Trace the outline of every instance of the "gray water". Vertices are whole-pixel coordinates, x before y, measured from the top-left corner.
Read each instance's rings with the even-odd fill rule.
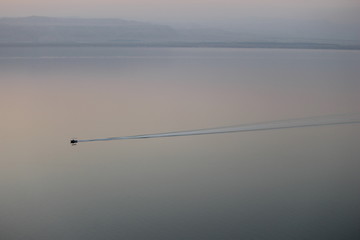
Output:
[[[360,235],[360,159],[360,124],[354,124],[200,136],[88,143],[72,147],[68,141],[73,137],[84,139],[125,136],[208,128],[334,114],[360,112],[360,51],[175,48],[41,48],[0,48],[0,240],[34,239],[257,239],[359,239]]]

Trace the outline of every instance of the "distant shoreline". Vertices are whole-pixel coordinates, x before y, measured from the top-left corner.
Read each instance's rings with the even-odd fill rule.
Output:
[[[49,43],[39,43],[25,42],[21,43],[19,42],[17,43],[0,43],[0,47],[157,47],[164,48],[168,47],[187,48],[252,48],[275,49],[318,49],[341,50],[360,50],[360,45],[347,45],[324,43],[313,43],[291,42],[287,43],[279,42],[112,42],[76,43],[72,42],[66,43]]]

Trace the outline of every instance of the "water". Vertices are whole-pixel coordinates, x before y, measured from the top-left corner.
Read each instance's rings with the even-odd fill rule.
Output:
[[[89,143],[71,147],[69,141],[73,136],[82,139],[111,137],[227,126],[284,119],[343,113],[360,112],[360,51],[173,48],[45,48],[0,48],[0,123],[0,239],[264,239],[358,239],[360,235],[358,228],[360,221],[359,158],[360,126],[355,124],[269,131],[172,138]]]

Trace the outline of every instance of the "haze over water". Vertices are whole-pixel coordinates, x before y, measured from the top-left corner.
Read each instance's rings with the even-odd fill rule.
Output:
[[[49,48],[0,48],[0,107],[1,111],[0,144],[0,239],[245,239],[355,239],[359,238],[360,193],[359,189],[360,125],[345,125],[231,134],[157,139],[88,143],[71,148],[69,141],[73,136],[81,139],[122,136],[244,124],[284,119],[343,113],[360,112],[359,51],[247,49],[174,48]]]

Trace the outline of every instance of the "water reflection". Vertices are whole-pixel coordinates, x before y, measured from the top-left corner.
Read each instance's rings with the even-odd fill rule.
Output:
[[[6,239],[20,239],[23,235],[30,239],[235,239],[243,238],[264,239],[356,239],[359,212],[358,167],[360,126],[352,125],[211,136],[98,143],[71,147],[68,142],[71,137],[87,138],[130,135],[211,127],[338,113],[359,112],[360,69],[356,66],[360,59],[360,52],[342,51],[199,49],[103,48],[9,48],[1,50],[0,61],[1,80],[0,97],[1,120],[0,187],[1,234]]]

